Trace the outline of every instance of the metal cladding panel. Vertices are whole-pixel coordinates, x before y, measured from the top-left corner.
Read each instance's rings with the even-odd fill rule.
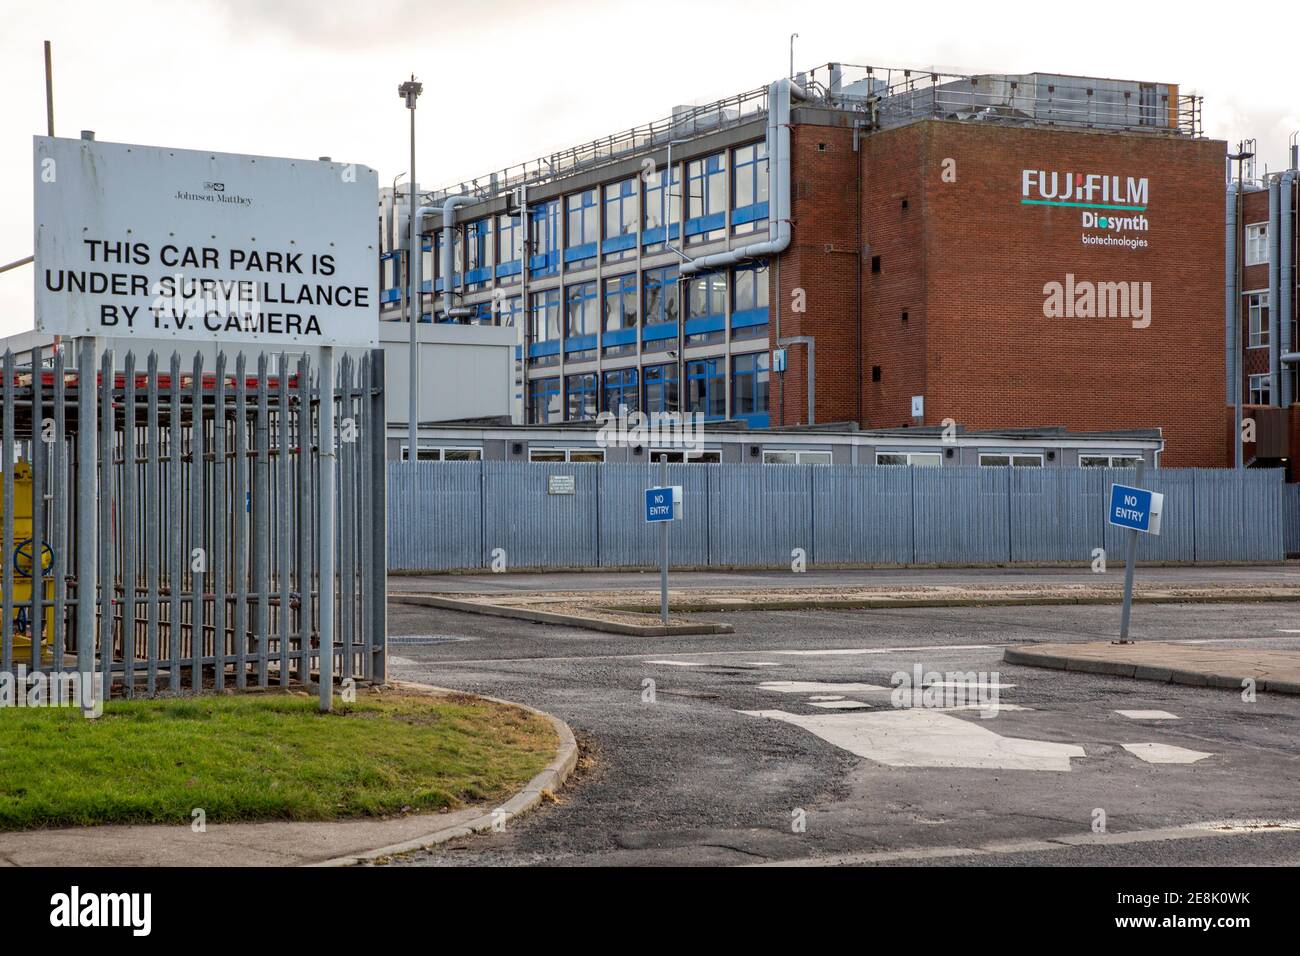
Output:
[[[912,482],[911,469],[904,467],[865,467],[849,465],[812,466],[814,552],[809,558],[823,564],[846,563],[909,564],[914,561]]]
[[[1092,551],[1103,546],[1107,486],[1100,469],[1086,468],[1009,468],[1011,555],[1012,562],[1077,562],[1085,565],[1092,561]]]
[[[802,549],[809,558],[813,552],[811,473],[812,465],[731,465],[712,469],[709,493],[709,528],[711,564],[715,566],[790,567],[795,549]]]
[[[1207,469],[1194,469],[1192,473],[1194,485],[1195,555],[1197,561],[1232,561],[1259,560],[1261,556],[1270,555],[1279,561],[1284,558],[1283,523],[1277,520],[1277,515],[1284,514],[1282,470],[1225,470],[1222,474]]]
[[[1190,562],[1196,559],[1196,541],[1193,469],[1147,469],[1140,486],[1164,495],[1160,535],[1140,533],[1138,562]],[[1104,530],[1108,563],[1122,562],[1127,553],[1127,530],[1111,524],[1107,519]],[[1135,469],[1096,469],[1103,472],[1107,499],[1112,484],[1137,485]],[[1104,517],[1107,505],[1103,502],[1097,509]],[[1230,480],[1225,471],[1219,480]]]
[[[388,464],[388,497],[398,505],[388,513],[389,568],[393,570],[441,570],[482,567],[482,462],[447,462],[395,461]]]
[[[543,463],[483,461],[483,565],[491,565],[495,554],[508,568],[531,567],[594,567],[599,565],[597,525],[599,520],[598,502],[602,465],[595,463]],[[573,494],[552,494],[550,481],[552,476],[573,478]]]
[[[605,464],[601,474],[599,521],[600,560],[603,567],[654,566],[659,564],[659,532],[644,518],[644,490],[660,484],[658,464]],[[681,486],[683,491],[682,518],[669,523],[669,565],[683,567],[700,567],[709,565],[708,491],[711,471],[721,466],[698,464],[669,464],[667,470],[667,484]]]
[[[913,507],[916,520],[916,564],[995,564],[1010,561],[1009,520],[1009,469],[971,466],[940,468],[913,467],[912,471],[914,494]]]
[[[1286,484],[1282,486],[1283,502],[1283,524],[1284,547],[1286,554],[1291,555],[1300,554],[1300,484]]]

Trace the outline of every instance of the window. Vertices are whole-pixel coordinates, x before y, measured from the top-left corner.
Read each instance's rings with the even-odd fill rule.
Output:
[[[465,288],[470,291],[483,289],[490,284],[492,277],[492,223],[490,219],[484,219],[469,223],[466,227],[465,262]]]
[[[686,312],[685,342],[689,346],[717,343],[725,340],[726,295],[727,276],[725,272],[691,276],[687,281],[686,292]]]
[[[595,373],[566,376],[567,421],[583,421],[595,419],[597,412],[597,394]]]
[[[1249,405],[1271,405],[1271,389],[1270,376],[1266,374],[1249,375],[1248,385],[1249,389]]]
[[[833,460],[831,451],[763,450],[763,464],[806,464],[829,465]]]
[[[560,292],[557,288],[531,294],[529,361],[535,365],[557,364],[559,360],[560,319]]]
[[[518,281],[523,250],[523,234],[521,216],[502,214],[497,217],[498,264],[496,272],[501,282],[510,283]]]
[[[752,427],[766,427],[768,423],[769,401],[769,375],[768,352],[735,355],[732,360],[732,418],[746,420]]]
[[[441,449],[423,446],[419,446],[417,457],[417,461],[438,461],[442,460]],[[406,461],[410,461],[410,446],[403,444],[400,449],[401,460]]]
[[[905,453],[897,452],[876,452],[876,465],[907,465],[925,467],[937,467],[941,465],[941,453],[933,452]]]
[[[1245,236],[1245,266],[1264,264],[1269,261],[1268,238],[1268,222],[1252,224],[1246,225]]]
[[[530,235],[531,253],[529,267],[531,275],[538,277],[557,274],[560,239],[559,199],[554,199],[535,206],[530,212]]]
[[[529,460],[535,462],[604,462],[605,458],[604,448],[529,448]]]
[[[731,323],[733,339],[761,338],[768,334],[768,272],[766,262],[756,262],[736,267],[733,273],[733,290]]]
[[[566,290],[566,309],[565,346],[566,358],[570,360],[594,359],[598,324],[597,311],[597,286],[594,281],[568,286]]]
[[[613,262],[636,258],[636,234],[638,227],[637,202],[637,179],[631,178],[617,183],[607,184],[604,188],[604,241],[602,250],[605,262]]]
[[[528,415],[530,424],[545,424],[562,420],[559,381],[558,377],[544,378],[529,381],[529,390]]]
[[[670,239],[677,239],[679,235],[680,211],[680,164],[673,167],[671,186],[665,190],[667,176],[664,168],[657,169],[654,175],[647,180],[642,211],[643,229],[642,240],[648,253],[656,252],[664,249],[665,212],[670,226],[668,233]]]
[[[723,368],[724,360],[719,358],[693,361],[686,363],[686,412],[702,413],[707,421],[725,419],[726,385],[725,374]]]
[[[637,350],[636,344],[638,309],[638,294],[636,274],[604,279],[602,348],[606,356],[634,354]]]
[[[604,410],[618,416],[624,408],[628,414],[640,410],[638,379],[638,371],[635,367],[604,372]]]
[[[979,457],[979,466],[992,467],[1043,467],[1043,454],[1025,454],[981,453]]]
[[[595,258],[599,239],[597,193],[596,189],[592,189],[566,197],[566,243],[565,262],[588,264],[586,260]]]
[[[647,454],[652,463],[657,464],[662,457],[669,463],[710,463],[715,464],[721,462],[721,452],[716,450],[707,450],[696,452],[684,452],[680,450],[674,450],[651,448]]]
[[[712,242],[724,237],[727,193],[726,153],[720,153],[690,161],[687,165],[687,221],[685,229],[687,243]]]
[[[1113,455],[1079,454],[1079,467],[1088,467],[1135,468],[1141,456],[1125,455]]]
[[[768,162],[765,141],[734,149],[733,155],[734,181],[732,224],[733,235],[743,235],[766,230],[768,217]]]
[[[678,271],[670,267],[645,271],[643,288],[644,300],[644,310],[643,351],[665,350],[676,347],[677,291]]]
[[[679,407],[678,390],[678,367],[674,363],[665,365],[649,366],[643,369],[645,392],[645,412],[661,412],[674,411]]]
[[[1268,291],[1247,293],[1248,325],[1248,347],[1253,348],[1269,347],[1270,339],[1269,314],[1269,295]]]
[[[503,326],[517,326],[522,318],[522,295],[502,296],[493,299],[493,304],[499,311],[495,319],[495,324]]]

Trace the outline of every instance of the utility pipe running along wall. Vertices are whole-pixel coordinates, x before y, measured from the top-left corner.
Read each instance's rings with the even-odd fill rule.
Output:
[[[1240,306],[1237,285],[1237,183],[1229,182],[1226,189],[1225,284],[1225,347],[1226,401],[1230,407],[1235,405],[1237,385],[1238,341],[1237,325],[1239,320]]]
[[[1294,269],[1294,238],[1295,234],[1294,201],[1295,183],[1300,174],[1296,168],[1296,160],[1293,152],[1291,169],[1284,172],[1280,179],[1279,293],[1275,310],[1279,317],[1280,329],[1279,343],[1280,363],[1295,364],[1300,361],[1300,356],[1293,352],[1292,327],[1296,283]],[[1295,398],[1292,385],[1294,376],[1293,370],[1281,370],[1280,403],[1283,408],[1289,408]],[[1270,305],[1275,304],[1271,298]]]
[[[1280,403],[1280,378],[1279,349],[1281,317],[1279,283],[1280,186],[1278,178],[1274,177],[1268,188],[1268,225],[1267,248],[1268,261],[1269,347],[1269,404]]]
[[[768,159],[769,224],[767,240],[683,262],[679,269],[683,276],[727,266],[754,258],[778,256],[788,248],[791,240],[791,105],[793,100],[806,100],[805,90],[787,78],[781,78],[768,86],[768,111],[765,141]],[[777,316],[778,346],[801,344],[807,345],[808,424],[814,424],[815,369],[814,364],[814,344],[811,335],[781,341],[779,335],[780,285],[774,304]]]

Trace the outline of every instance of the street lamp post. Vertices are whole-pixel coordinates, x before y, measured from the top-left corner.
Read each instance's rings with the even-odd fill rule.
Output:
[[[1243,258],[1240,239],[1233,244],[1236,250],[1234,265],[1238,298],[1233,304],[1236,330],[1233,343],[1234,354],[1233,359],[1234,439],[1234,466],[1238,471],[1244,467],[1244,447],[1242,431],[1243,419],[1243,365],[1241,299],[1242,266]],[[1236,228],[1242,237],[1246,233],[1242,226],[1243,194],[1243,162],[1253,157],[1255,152],[1246,150],[1246,140],[1239,144],[1238,153],[1228,155],[1229,159],[1238,163],[1238,170],[1236,198]]]
[[[416,287],[418,271],[416,267],[422,244],[418,226],[418,199],[416,185],[415,146],[415,118],[416,102],[422,91],[422,86],[412,74],[411,79],[399,85],[399,96],[403,98],[410,114],[410,157],[408,219],[410,232],[409,241],[408,281],[410,285],[408,300],[409,314],[409,373],[408,377],[409,413],[408,460],[418,461],[418,422],[419,418],[418,363],[418,323],[422,314],[422,291]]]

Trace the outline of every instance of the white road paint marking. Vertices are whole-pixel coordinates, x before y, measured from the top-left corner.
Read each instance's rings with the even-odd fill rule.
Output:
[[[814,695],[809,698],[810,701],[832,701],[845,699],[839,695]]]
[[[1292,634],[1300,634],[1300,629],[1278,629],[1279,633]]]
[[[833,694],[875,691],[883,691],[888,689],[878,685],[851,682],[839,683],[808,681],[766,681],[758,684],[758,689],[767,691],[783,693],[813,693],[824,692]]]
[[[1087,756],[1081,746],[1051,742],[1005,737],[972,722],[933,710],[913,709],[830,715],[798,715],[779,710],[741,711],[746,714],[783,721],[801,727],[828,742],[863,758],[894,767],[923,767],[1070,771],[1070,758]]]
[[[961,681],[938,681],[923,685],[925,687],[946,688],[997,689],[1001,690],[1014,688],[1018,685],[1007,683],[999,683],[976,680],[971,682]]]
[[[1019,705],[1003,703],[999,702],[994,709],[993,704],[982,704],[976,703],[949,707],[929,708],[941,712],[954,711],[978,711],[995,709],[1000,712],[1015,712],[1032,711],[1032,708]]]
[[[831,701],[810,701],[810,706],[827,709],[838,710],[854,710],[869,709],[871,705],[858,701],[843,699]]]
[[[850,648],[803,650],[775,650],[770,653],[791,656],[840,656],[882,654],[917,651],[956,650],[990,649],[1009,646],[1005,643],[992,644],[938,645],[882,648]]]
[[[1115,710],[1114,712],[1129,719],[1142,720],[1175,720],[1180,719],[1178,716],[1163,710]]]
[[[1122,744],[1123,748],[1148,763],[1171,764],[1190,764],[1214,755],[1161,743],[1147,742],[1149,743]]]
[[[759,667],[772,667],[781,666],[780,662],[768,662],[763,661],[759,662],[741,662],[748,666]]]
[[[706,666],[706,662],[695,662],[672,660],[646,660],[642,663],[650,664],[670,666],[693,667]]]

